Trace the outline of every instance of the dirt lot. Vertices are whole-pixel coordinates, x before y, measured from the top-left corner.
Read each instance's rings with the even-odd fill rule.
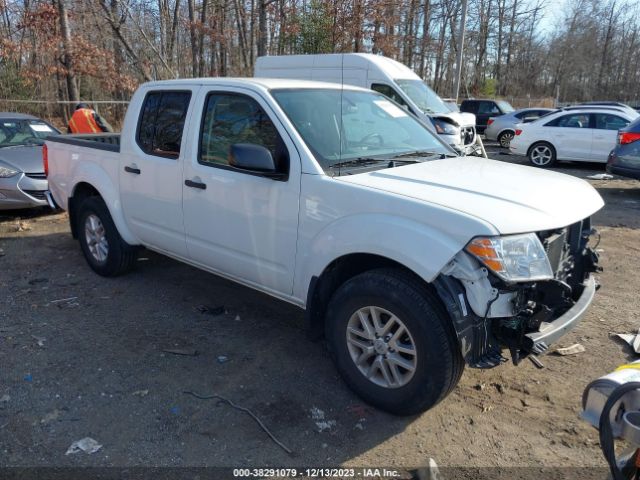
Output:
[[[287,465],[420,466],[431,456],[441,465],[492,466],[604,466],[596,431],[579,419],[581,395],[587,383],[633,357],[628,348],[609,337],[611,332],[631,332],[638,329],[637,312],[640,308],[640,182],[626,180],[591,181],[608,203],[594,220],[601,233],[602,287],[585,321],[562,341],[562,346],[582,342],[587,352],[574,356],[546,355],[542,371],[527,360],[516,368],[510,364],[488,371],[467,369],[457,389],[435,409],[417,417],[397,418],[365,406],[340,380],[322,344],[309,342],[302,327],[302,312],[289,305],[156,254],[144,252],[135,272],[113,280],[99,277],[89,269],[69,231],[66,215],[35,212],[0,216],[0,450],[0,466],[283,466]],[[199,400],[182,392],[217,393],[251,409],[294,454],[289,455],[271,441],[250,417],[216,400]],[[104,445],[96,454],[64,455],[71,442],[89,436]],[[601,165],[562,165],[557,170],[582,177],[604,171]],[[201,306],[225,308],[220,316],[198,311]],[[172,354],[167,349],[197,350],[196,356]],[[490,151],[493,158],[516,162],[493,147]]]

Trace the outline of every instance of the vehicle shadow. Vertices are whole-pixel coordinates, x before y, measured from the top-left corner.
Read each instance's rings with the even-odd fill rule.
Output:
[[[60,212],[53,210],[49,207],[45,206],[43,207],[38,207],[26,209],[8,210],[0,210],[0,223],[18,220],[23,219],[27,219],[43,217],[54,215]]]
[[[307,340],[302,310],[281,301],[149,251],[142,251],[136,270],[119,278],[101,278],[88,268],[76,243],[67,232],[41,236],[0,239],[5,255],[0,258],[1,282],[7,293],[6,320],[0,328],[0,344],[0,384],[14,401],[0,406],[0,425],[6,425],[0,439],[0,450],[6,452],[4,465],[89,466],[239,466],[336,465],[352,460],[408,429],[416,417],[395,417],[365,405],[340,379],[322,342]],[[269,439],[252,418],[219,400],[200,400],[186,391],[205,396],[217,394],[251,410],[280,441],[294,452],[290,455]],[[104,445],[105,455],[61,456],[73,440],[90,436]],[[395,456],[380,458],[381,465],[398,464]]]

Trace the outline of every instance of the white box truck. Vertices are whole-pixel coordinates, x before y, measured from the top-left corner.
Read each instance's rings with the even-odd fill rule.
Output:
[[[408,110],[435,130],[445,142],[461,153],[466,155],[480,152],[476,143],[475,118],[474,114],[451,111],[440,97],[413,71],[404,65],[392,59],[379,55],[360,53],[343,54],[291,55],[279,56],[264,56],[257,59],[254,71],[254,77],[297,79],[322,81],[362,87],[376,91],[385,95]]]

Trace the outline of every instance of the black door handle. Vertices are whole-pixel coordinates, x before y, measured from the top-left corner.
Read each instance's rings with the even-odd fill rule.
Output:
[[[185,180],[185,185],[189,187],[196,188],[204,190],[206,189],[206,185],[205,183],[197,182],[190,180]]]
[[[142,171],[138,168],[131,167],[129,166],[125,166],[124,169],[126,172],[136,174],[140,174],[141,172]]]

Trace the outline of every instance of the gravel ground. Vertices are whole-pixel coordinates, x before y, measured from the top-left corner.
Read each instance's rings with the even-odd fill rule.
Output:
[[[0,215],[0,462],[0,466],[252,466],[325,465],[418,467],[432,457],[442,466],[484,466],[579,467],[604,466],[596,431],[579,419],[581,395],[587,383],[633,357],[629,348],[609,337],[612,332],[632,332],[638,329],[640,244],[640,182],[617,178],[591,182],[606,200],[606,207],[594,217],[601,234],[602,287],[585,319],[560,345],[583,344],[587,352],[567,358],[551,354],[542,358],[546,368],[539,370],[527,360],[517,367],[510,364],[488,371],[467,369],[455,391],[432,411],[410,418],[393,417],[364,405],[340,380],[322,344],[308,341],[302,326],[303,312],[285,303],[150,252],[144,252],[134,273],[110,280],[94,275],[85,263],[77,243],[70,236],[66,214],[39,211]],[[290,455],[269,439],[252,418],[220,401],[197,399],[184,391],[206,395],[219,394],[254,412],[280,441],[294,451]],[[95,454],[64,455],[72,441],[91,436],[104,446]],[[555,170],[582,178],[605,171],[602,165],[562,164]],[[495,145],[487,147],[491,157],[504,161],[523,162],[504,154]]]

